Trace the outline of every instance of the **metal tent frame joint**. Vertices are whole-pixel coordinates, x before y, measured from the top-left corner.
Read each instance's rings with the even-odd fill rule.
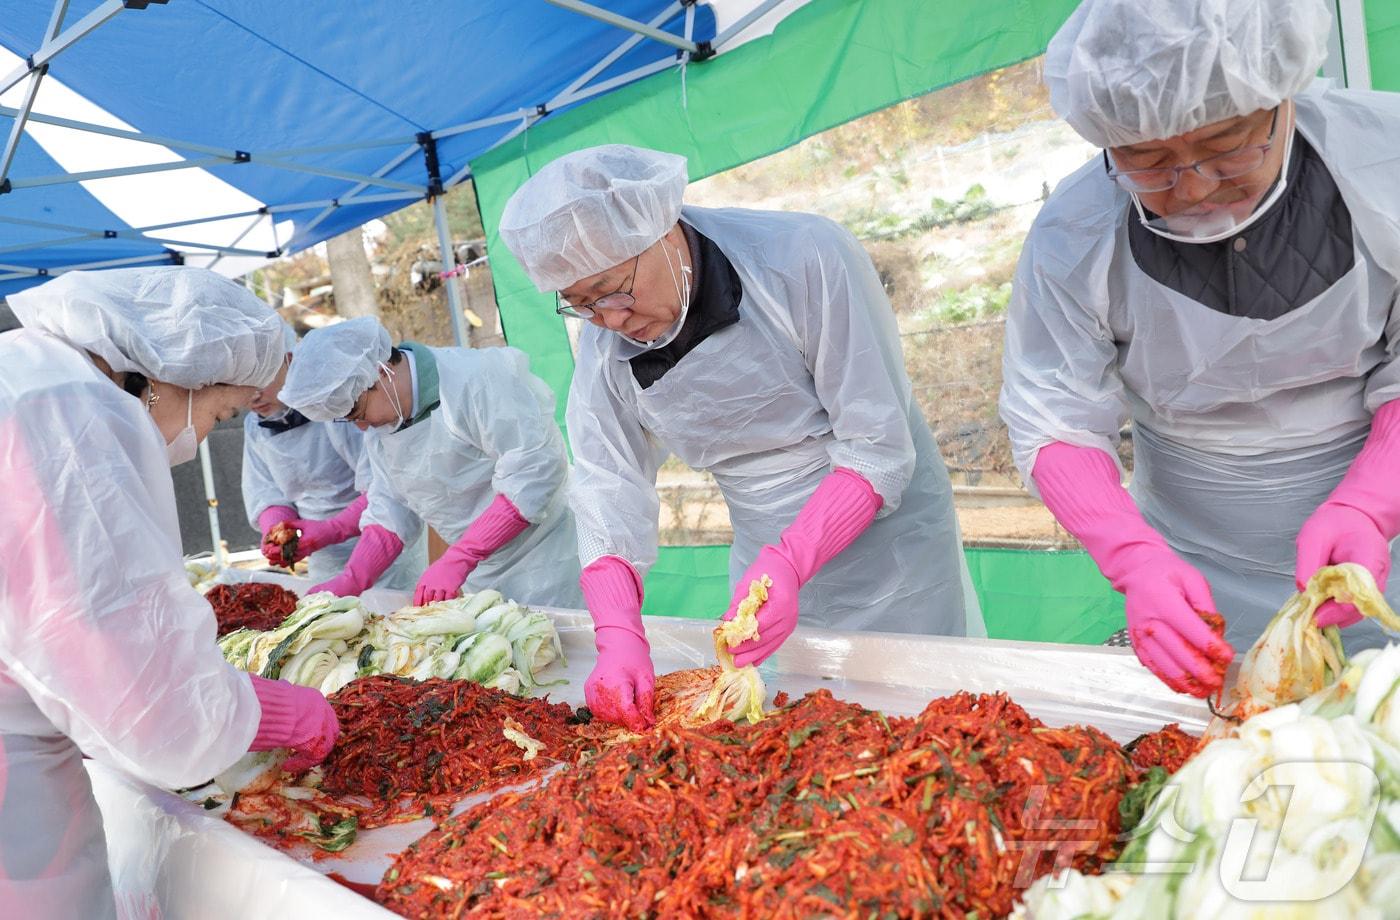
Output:
[[[436,141],[431,132],[424,131],[416,134],[416,140],[423,150],[426,172],[428,177],[427,190],[427,198],[436,198],[444,193],[444,185],[441,176]]]

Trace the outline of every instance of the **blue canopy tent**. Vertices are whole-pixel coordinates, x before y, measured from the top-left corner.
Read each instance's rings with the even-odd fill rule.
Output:
[[[1040,53],[1078,0],[687,0],[516,0],[405,0],[391,5],[247,0],[0,0],[0,46],[15,57],[0,71],[0,296],[70,268],[183,261],[237,274],[276,255],[297,251],[427,196],[436,206],[445,267],[453,267],[441,195],[473,177],[487,231],[504,333],[562,398],[574,366],[563,327],[495,237],[495,223],[510,192],[539,165],[568,150],[603,142],[641,143],[685,154],[692,180],[742,164],[865,113]],[[1400,4],[1387,0],[1333,0],[1338,24],[1326,73],[1352,85],[1400,90]],[[728,594],[723,547],[665,548],[647,583],[648,611],[709,612]],[[146,221],[129,198],[119,208],[114,192],[123,182],[148,181],[153,194],[191,174],[207,176],[218,189],[172,193],[174,213]],[[148,149],[146,159],[104,162],[92,154],[111,142]],[[60,86],[92,107],[88,117],[48,106]],[[467,339],[457,287],[446,287],[457,339]],[[90,150],[58,147],[64,137],[88,138]]]

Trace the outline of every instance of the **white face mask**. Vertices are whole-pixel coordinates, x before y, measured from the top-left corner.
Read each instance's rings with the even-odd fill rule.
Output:
[[[678,250],[676,263],[680,266],[679,277],[675,266],[672,262],[664,240],[661,247],[668,264],[680,303],[680,311],[674,324],[661,336],[651,342],[643,342],[618,333],[621,338],[639,353],[663,347],[673,341],[682,329],[687,316],[691,297],[691,268],[685,265]]]
[[[197,454],[198,440],[195,428],[192,421],[192,408],[193,390],[188,391],[187,418],[186,426],[166,446],[168,460],[171,467],[177,466],[194,459]]]
[[[1241,232],[1268,212],[1281,198],[1286,188],[1294,136],[1294,128],[1291,111],[1279,177],[1269,195],[1255,207],[1249,215],[1240,220],[1228,209],[1216,210],[1204,215],[1174,215],[1170,217],[1148,217],[1137,194],[1130,193],[1142,225],[1152,232],[1164,238],[1183,243],[1206,243],[1219,241]]]
[[[387,396],[396,413],[397,419],[393,424],[391,430],[396,432],[403,428],[406,420],[399,397],[393,384],[395,373],[387,364],[380,363],[379,367],[382,376],[387,376],[388,379],[384,381]]]

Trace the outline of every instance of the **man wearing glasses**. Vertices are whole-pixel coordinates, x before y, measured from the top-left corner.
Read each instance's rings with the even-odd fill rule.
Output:
[[[309,419],[353,424],[364,432],[371,473],[364,501],[331,521],[359,540],[340,574],[312,589],[357,595],[377,583],[426,521],[450,546],[418,579],[412,603],[422,605],[456,597],[465,584],[471,592],[492,588],[521,603],[575,608],[580,601],[574,530],[566,495],[568,464],[563,439],[554,420],[554,398],[545,384],[529,372],[527,356],[513,348],[435,348],[407,341],[393,348],[387,330],[373,317],[362,317],[310,332],[298,346],[278,400]]]
[[[772,579],[767,601],[759,611],[759,637],[735,649],[739,665],[762,662],[802,623],[849,629],[960,635],[984,632],[963,559],[947,472],[906,376],[895,319],[875,268],[857,241],[838,225],[813,215],[681,207],[687,177],[684,157],[613,144],[571,153],[545,166],[513,195],[502,216],[500,233],[539,290],[559,293],[558,312],[584,320],[566,417],[576,465],[569,500],[577,523],[584,598],[594,621],[599,660],[584,690],[595,715],[639,729],[652,721],[654,673],[642,622],[642,577],[656,558],[658,541],[657,470],[669,454],[714,475],[731,514],[734,536],[729,568],[736,604],[757,577]]]
[[[1022,474],[1125,598],[1129,632],[1140,660],[1175,690],[1205,696],[1220,687],[1216,667],[1253,642],[1292,591],[1324,564],[1359,562],[1385,587],[1400,518],[1400,322],[1395,303],[1400,281],[1400,96],[1308,86],[1325,57],[1331,19],[1325,0],[1171,0],[1085,0],[1049,45],[1045,71],[1055,109],[1104,154],[1064,181],[1037,217],[1018,266],[1007,329],[1001,405]],[[1117,434],[1130,417],[1133,424],[1133,494],[1121,488]],[[1318,625],[1352,625],[1360,618],[1352,607],[1332,604],[1318,612]],[[1377,644],[1381,633],[1368,622],[1344,633],[1349,648]],[[1196,613],[1217,610],[1227,617],[1226,642],[1217,638]]]

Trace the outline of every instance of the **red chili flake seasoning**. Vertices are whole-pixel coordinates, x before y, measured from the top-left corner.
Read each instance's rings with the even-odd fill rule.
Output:
[[[1061,864],[1093,872],[1118,852],[1119,804],[1137,775],[1123,750],[1095,728],[1048,728],[1003,695],[959,694],[932,702],[917,718],[892,718],[816,691],[752,726],[723,723],[692,730],[676,724],[610,746],[558,774],[546,787],[502,796],[446,821],[399,856],[375,893],[379,902],[410,918],[641,917],[990,917],[1008,913],[1023,884]]]
[[[1205,743],[1202,739],[1188,734],[1176,723],[1172,723],[1155,732],[1142,735],[1124,747],[1130,753],[1133,766],[1144,774],[1153,767],[1162,767],[1169,775],[1177,772]]]
[[[356,679],[329,699],[340,721],[341,734],[323,766],[322,791],[331,795],[365,797],[372,803],[359,814],[362,829],[439,813],[470,794],[494,790],[536,776],[556,763],[574,757],[580,743],[574,728],[577,720],[568,704],[521,698],[467,681],[432,679],[424,682],[384,675]],[[508,724],[544,745],[538,754],[532,757],[503,733]]]
[[[213,608],[218,624],[217,635],[221,637],[235,630],[245,628],[261,631],[275,629],[295,610],[298,600],[296,594],[278,585],[267,583],[249,583],[237,585],[216,585],[204,595]]]

